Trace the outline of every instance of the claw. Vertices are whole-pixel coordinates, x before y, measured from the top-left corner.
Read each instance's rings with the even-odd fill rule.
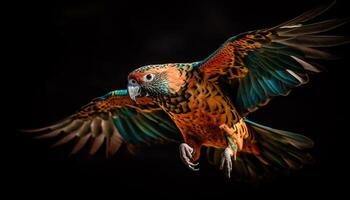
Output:
[[[220,167],[221,170],[225,170],[225,174],[229,179],[230,177],[230,176],[232,169],[232,158],[231,158],[234,154],[234,153],[230,148],[226,148],[222,155],[220,166]]]
[[[194,153],[194,149],[185,143],[181,143],[179,147],[180,151],[180,156],[182,160],[186,165],[188,168],[194,171],[200,171],[198,170],[200,169],[195,167],[199,165],[199,163],[193,163],[191,162],[192,156]]]
[[[197,168],[196,168],[190,165],[188,165],[188,168],[192,170],[193,171],[199,171],[201,169]],[[197,164],[196,167],[198,164],[197,162]]]

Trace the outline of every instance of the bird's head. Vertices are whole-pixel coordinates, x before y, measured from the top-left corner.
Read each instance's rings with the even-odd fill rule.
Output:
[[[159,96],[168,96],[173,94],[179,91],[185,82],[186,76],[180,72],[180,69],[177,64],[165,64],[163,65],[150,65],[141,67],[135,70],[129,74],[128,79],[128,92],[131,99],[135,101],[137,96],[149,96],[155,98]]]

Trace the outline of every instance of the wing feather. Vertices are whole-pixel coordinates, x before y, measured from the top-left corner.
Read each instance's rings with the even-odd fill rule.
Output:
[[[91,144],[89,152],[92,155],[96,154],[103,145],[105,145],[105,154],[108,157],[116,153],[123,143],[140,145],[144,144],[163,143],[166,141],[178,141],[181,137],[176,126],[165,112],[147,97],[140,99],[143,104],[134,103],[127,94],[126,90],[113,91],[101,97],[95,99],[90,103],[83,107],[77,112],[71,116],[55,124],[42,128],[23,131],[37,134],[36,138],[42,139],[47,138],[57,138],[57,140],[52,146],[59,146],[75,140],[71,154],[75,154],[84,148],[91,139]]]
[[[80,138],[76,143],[74,147],[71,152],[71,154],[75,154],[81,150],[86,144],[87,143],[91,136],[91,134],[86,134],[86,135]]]
[[[266,104],[272,97],[288,95],[292,89],[308,82],[309,78],[309,74],[321,72],[321,67],[317,64],[313,63],[310,59],[323,60],[335,59],[336,57],[323,49],[327,47],[332,47],[349,43],[349,37],[330,35],[319,35],[322,33],[330,31],[347,23],[350,19],[332,19],[319,22],[307,23],[312,19],[320,15],[330,8],[335,2],[330,5],[323,5],[309,11],[293,19],[274,27],[260,30],[246,32],[230,38],[217,50],[207,58],[200,62],[198,70],[213,80],[220,80],[218,84],[226,85],[228,82],[232,87],[232,92],[235,93],[233,101],[241,115],[245,116],[259,107]],[[233,67],[242,73],[238,76],[230,76]],[[221,76],[226,78],[215,79],[216,76]],[[238,78],[238,82],[233,80]]]

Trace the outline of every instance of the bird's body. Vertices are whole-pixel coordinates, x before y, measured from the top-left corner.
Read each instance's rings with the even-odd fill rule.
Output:
[[[197,71],[198,63],[189,63],[157,65],[164,69],[175,68],[180,72],[171,74],[182,83],[180,87],[167,96],[161,96],[154,98],[154,101],[158,103],[161,108],[169,115],[181,132],[185,142],[191,145],[195,150],[194,161],[199,158],[200,147],[203,146],[219,148],[225,148],[227,145],[223,130],[218,127],[224,123],[231,127],[235,124],[240,121],[241,118],[236,110],[232,101],[224,95],[219,86],[215,80],[209,80]],[[185,75],[185,80],[180,78]]]
[[[332,55],[316,48],[341,45],[349,42],[348,38],[341,36],[318,35],[343,25],[348,21],[335,19],[309,24],[304,24],[327,10],[331,6],[320,6],[280,25],[270,28],[246,32],[230,38],[207,58],[198,62],[151,65],[138,68],[128,75],[128,90],[116,90],[94,100],[73,115],[51,126],[28,131],[39,133],[41,138],[62,137],[55,145],[60,145],[75,139],[77,140],[72,153],[78,153],[90,140],[91,144],[90,154],[95,154],[105,142],[107,156],[114,154],[122,144],[135,145],[170,142],[183,142],[180,146],[181,159],[189,168],[196,170],[194,162],[198,161],[202,146],[208,147],[208,158],[212,163],[220,165],[221,169],[225,168],[226,175],[230,177],[231,171],[255,177],[271,168],[299,168],[312,159],[304,150],[313,146],[313,142],[308,138],[299,134],[267,127],[248,120],[246,116],[265,105],[275,96],[287,96],[292,89],[308,82],[309,75],[320,72],[319,66],[312,61],[316,59],[331,59]],[[231,161],[232,155],[236,163]]]

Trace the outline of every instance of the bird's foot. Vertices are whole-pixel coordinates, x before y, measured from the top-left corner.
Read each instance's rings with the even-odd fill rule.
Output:
[[[222,154],[221,162],[220,164],[220,168],[221,170],[225,170],[225,174],[229,179],[231,174],[232,168],[232,157],[234,154],[234,153],[231,149],[230,147],[227,147]]]
[[[230,149],[233,153],[234,160],[238,159],[237,158],[237,152],[243,149],[243,140],[242,131],[246,130],[243,128],[237,127],[239,126],[243,126],[238,123],[234,125],[234,128],[230,128],[225,124],[220,125],[220,127],[219,128],[225,131],[225,135],[227,142],[228,145],[227,148],[231,148]]]
[[[180,151],[180,156],[182,160],[188,168],[194,171],[199,171],[199,168],[195,168],[197,167],[199,163],[195,163],[191,162],[191,161],[193,157],[194,152],[195,153],[192,147],[185,143],[181,143],[179,147]]]

